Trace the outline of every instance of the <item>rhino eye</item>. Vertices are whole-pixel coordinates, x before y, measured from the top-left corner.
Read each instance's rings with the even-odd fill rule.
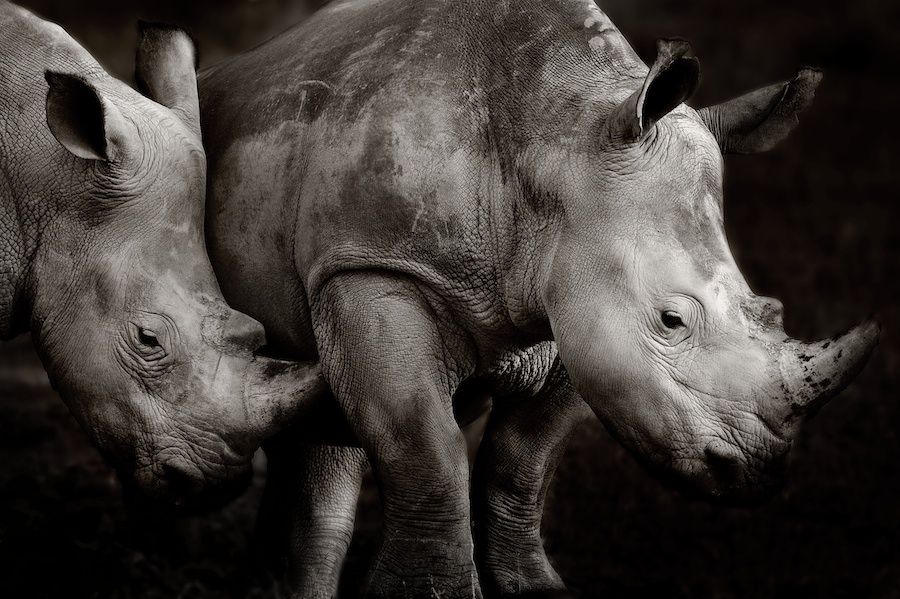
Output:
[[[151,348],[155,348],[160,347],[160,343],[155,333],[149,330],[144,328],[140,328],[138,332],[138,339],[140,343],[146,346]]]
[[[670,329],[674,329],[686,326],[680,316],[676,313],[668,310],[661,313],[661,318],[663,325]]]
[[[137,365],[140,375],[162,372],[160,369],[171,364],[175,357],[167,350],[168,340],[172,336],[163,318],[154,320],[150,319],[153,324],[132,322],[127,328],[127,332],[121,336],[124,346],[125,357],[132,366]]]

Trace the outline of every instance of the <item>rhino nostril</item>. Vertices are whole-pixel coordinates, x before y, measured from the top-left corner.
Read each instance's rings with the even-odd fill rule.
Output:
[[[203,487],[203,481],[197,478],[197,476],[189,471],[175,464],[167,463],[162,465],[161,471],[162,477],[167,487],[167,494],[174,499],[175,504],[178,505],[186,499],[199,493]]]
[[[722,440],[714,440],[707,445],[705,449],[705,453],[707,464],[712,474],[730,486],[738,485],[743,479],[743,457],[741,453],[738,449]]]
[[[728,463],[740,458],[740,456],[732,446],[724,441],[717,439],[710,442],[705,449],[705,453],[708,461],[714,463]]]

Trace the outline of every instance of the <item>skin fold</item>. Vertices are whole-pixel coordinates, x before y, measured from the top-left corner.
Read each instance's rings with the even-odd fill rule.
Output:
[[[210,255],[228,302],[264,323],[272,350],[292,359],[319,360],[341,415],[296,433],[297,445],[334,433],[357,439],[373,468],[383,502],[384,542],[372,568],[368,597],[477,597],[564,589],[539,545],[542,500],[565,441],[589,408],[630,452],[654,473],[688,492],[724,503],[758,502],[782,485],[789,448],[801,423],[856,376],[876,343],[879,326],[869,321],[833,339],[807,344],[786,337],[777,300],[753,295],[731,256],[723,229],[722,152],[763,152],[785,137],[811,99],[821,74],[805,68],[792,80],[699,111],[684,105],[699,81],[699,67],[683,41],[661,41],[653,65],[644,65],[608,18],[590,1],[372,3],[358,1],[333,2],[308,20],[261,46],[201,73],[199,80],[203,134],[209,162],[206,232]],[[280,440],[274,450],[268,504],[290,524],[288,578],[294,596],[331,596],[351,526],[363,455],[356,449],[305,450]],[[486,393],[495,399],[491,420],[476,462],[470,503],[469,469],[456,418]]]

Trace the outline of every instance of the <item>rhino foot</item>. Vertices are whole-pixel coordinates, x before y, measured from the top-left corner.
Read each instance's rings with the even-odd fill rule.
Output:
[[[400,597],[407,599],[432,599],[436,597],[443,599],[484,599],[471,555],[471,545],[449,542],[445,539],[429,539],[417,538],[399,539],[395,538],[385,542],[372,570],[366,597],[378,599],[392,599]]]
[[[572,591],[564,589],[534,590],[521,593],[510,593],[493,596],[488,595],[488,599],[579,599],[580,595]]]

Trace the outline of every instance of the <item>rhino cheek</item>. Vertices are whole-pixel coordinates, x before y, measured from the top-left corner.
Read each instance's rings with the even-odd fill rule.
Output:
[[[579,244],[569,236],[564,236],[553,259],[550,274],[542,297],[560,357],[576,389],[604,424],[612,426],[626,422],[630,416],[618,400],[627,391],[628,377],[617,367],[619,363],[627,363],[632,350],[629,333],[613,300],[602,286],[591,284],[602,274],[589,272],[583,265],[593,263],[589,256],[579,255]]]
[[[137,466],[123,477],[123,486],[126,492],[126,500],[132,509],[187,512],[198,508],[219,506],[246,488],[252,470],[249,459],[236,455],[213,433],[185,425],[175,426],[169,424],[151,438],[148,443],[139,445],[137,452]]]
[[[246,487],[252,454],[254,449],[237,442],[230,433],[242,426],[240,415],[228,408],[235,403],[231,398],[239,394],[230,382],[229,364],[222,364],[213,380],[203,368],[198,374],[193,363],[168,373],[156,382],[154,394],[128,397],[133,425],[128,436],[133,456],[130,462],[121,460],[119,456],[109,456],[128,482],[127,496],[133,507],[183,511],[192,507],[213,506],[232,497]],[[125,432],[113,427],[117,435]]]
[[[653,446],[644,439],[648,436],[644,429],[648,426],[655,427],[661,420],[651,420],[647,423],[642,423],[638,409],[640,400],[633,399],[633,395],[648,395],[645,380],[639,379],[632,366],[642,363],[642,358],[636,355],[630,334],[623,330],[618,330],[610,319],[599,316],[590,317],[586,315],[603,313],[596,311],[596,306],[579,306],[575,304],[568,314],[581,314],[580,318],[566,318],[566,311],[561,311],[556,318],[550,317],[561,361],[565,365],[574,386],[604,425],[620,442],[632,451],[654,453]]]
[[[247,426],[243,405],[243,377],[252,357],[249,353],[241,357],[227,356],[202,340],[199,331],[191,331],[190,322],[182,321],[179,333],[168,336],[170,359],[165,365],[145,362],[118,334],[111,343],[106,334],[90,341],[93,347],[111,347],[111,352],[96,351],[81,352],[87,367],[66,366],[63,373],[64,387],[61,393],[104,456],[119,470],[127,475],[142,470],[138,487],[156,495],[171,487],[176,491],[164,491],[184,499],[201,494],[207,486],[219,493],[235,479],[241,477],[256,447],[241,440]],[[148,464],[167,464],[171,462],[179,466],[148,468]],[[159,478],[153,485],[148,482],[151,474]],[[179,455],[179,460],[166,459],[167,454]]]
[[[690,356],[682,356],[682,368],[678,370],[678,360],[666,361],[615,318],[574,321],[569,327],[559,318],[554,324],[560,356],[579,392],[611,434],[658,477],[687,493],[726,503],[751,503],[768,497],[782,484],[789,442],[780,438],[760,413],[775,384],[768,357],[762,349],[753,346],[700,348]]]
[[[144,389],[133,381],[129,375],[107,362],[102,364],[100,369],[87,367],[78,372],[78,376],[67,376],[57,380],[55,386],[73,415],[88,435],[94,445],[117,470],[131,472],[136,466],[140,447],[145,444],[149,428],[145,420],[143,408],[149,405],[151,399]]]

